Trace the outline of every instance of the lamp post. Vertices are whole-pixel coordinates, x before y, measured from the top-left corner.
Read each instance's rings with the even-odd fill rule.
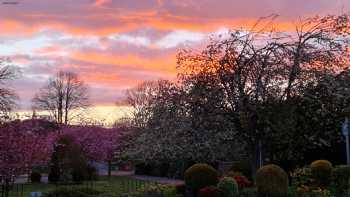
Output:
[[[348,119],[349,118],[345,118],[345,120],[342,127],[342,132],[345,137],[346,141],[346,151],[347,165],[350,165],[350,161],[349,150],[350,152],[349,141],[350,127],[350,123]]]

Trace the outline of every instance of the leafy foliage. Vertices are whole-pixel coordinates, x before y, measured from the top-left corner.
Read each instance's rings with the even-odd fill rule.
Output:
[[[209,162],[213,162],[217,160],[237,159],[243,146],[238,146],[232,141],[234,133],[231,124],[224,113],[217,114],[211,112],[211,106],[218,106],[221,101],[215,101],[220,97],[214,92],[209,91],[203,84],[198,84],[198,88],[196,87],[191,88],[177,85],[171,82],[162,80],[151,84],[155,84],[153,93],[148,97],[149,101],[141,104],[147,104],[141,108],[147,110],[147,124],[143,123],[137,123],[140,118],[132,117],[135,122],[133,131],[130,132],[131,139],[124,153],[127,157],[143,161],[147,163],[152,162],[183,162],[184,164],[188,162],[199,162],[204,161]],[[139,94],[147,94],[148,90]],[[200,104],[200,106],[195,106],[191,104]]]
[[[87,161],[85,157],[79,144],[75,143],[74,138],[67,135],[62,135],[58,140],[56,146],[55,144],[55,149],[52,156],[50,173],[54,174],[50,176],[54,176],[58,174],[58,180],[64,182],[69,182],[73,181],[76,182],[80,182],[87,178]],[[53,177],[54,181],[57,177]]]
[[[343,194],[347,193],[350,177],[350,166],[346,165],[339,165],[341,166],[336,166],[333,171],[333,179],[334,186],[337,192],[341,194]]]
[[[308,167],[305,167],[301,168],[296,168],[291,174],[292,181],[292,185],[295,187],[300,187],[305,185],[309,185],[311,182],[311,169]]]

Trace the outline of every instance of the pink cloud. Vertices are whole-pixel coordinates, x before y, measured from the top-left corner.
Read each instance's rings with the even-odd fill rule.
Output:
[[[78,72],[85,81],[90,85],[92,90],[91,95],[94,103],[114,103],[116,99],[122,96],[125,89],[131,87],[144,80],[163,78],[174,79],[176,75],[176,52],[185,45],[196,46],[204,42],[208,35],[222,28],[229,28],[241,26],[249,27],[260,17],[275,13],[280,15],[276,25],[282,30],[290,30],[293,23],[303,17],[350,11],[350,1],[346,0],[267,0],[263,1],[259,0],[234,1],[230,0],[124,0],[50,0],[22,0],[16,5],[8,5],[0,4],[0,55],[10,56],[14,62],[20,65],[23,71],[23,77],[12,84],[19,93],[24,104],[29,106],[31,98],[37,89],[44,84],[47,77],[62,69]]]

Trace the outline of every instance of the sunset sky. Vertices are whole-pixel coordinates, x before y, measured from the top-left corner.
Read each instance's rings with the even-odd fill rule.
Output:
[[[259,17],[275,14],[279,14],[278,25],[287,32],[290,24],[309,16],[341,13],[350,11],[350,0],[246,0],[242,1],[234,0],[0,0],[0,56],[9,58],[22,69],[22,75],[10,85],[19,93],[21,109],[29,108],[32,96],[45,82],[49,76],[60,70],[67,70],[79,73],[81,77],[90,87],[91,101],[96,105],[112,105],[123,96],[124,90],[131,87],[144,80],[162,79],[174,79],[176,75],[176,52],[183,47],[194,47],[201,44],[212,34],[225,33],[228,29],[243,26],[248,26]]]

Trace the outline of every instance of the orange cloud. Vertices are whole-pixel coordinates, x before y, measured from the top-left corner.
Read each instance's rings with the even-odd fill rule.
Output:
[[[104,72],[99,72],[98,71],[91,73],[84,73],[81,77],[83,80],[91,84],[98,84],[102,85],[103,84],[106,86],[111,87],[115,86],[114,87],[122,89],[135,86],[142,81],[144,81],[142,79],[138,79],[130,78],[127,76],[121,76],[115,73],[111,72],[108,73]]]
[[[94,4],[92,5],[98,7],[105,5],[106,3],[110,3],[112,1],[110,0],[96,0]]]
[[[28,98],[26,102],[30,102],[31,95],[41,86],[42,80],[31,77],[38,75],[48,76],[60,69],[69,69],[80,74],[83,79],[97,89],[93,100],[97,102],[114,102],[115,96],[120,96],[120,89],[132,86],[143,80],[150,80],[160,78],[172,78],[177,76],[175,50],[186,42],[196,44],[204,39],[195,39],[225,28],[232,29],[243,27],[249,30],[256,22],[258,17],[273,13],[281,14],[283,16],[274,21],[274,27],[280,31],[295,31],[293,20],[312,15],[337,14],[341,11],[348,12],[350,8],[350,0],[339,0],[335,2],[327,0],[310,1],[300,0],[271,0],[261,1],[257,0],[241,1],[224,0],[212,1],[178,0],[154,0],[150,1],[140,0],[95,0],[88,2],[84,0],[75,0],[64,3],[58,0],[24,0],[17,6],[0,6],[0,39],[6,43],[9,37],[13,47],[2,47],[4,54],[12,53],[15,61],[26,65],[24,76],[32,74],[15,87],[23,93],[22,98]],[[118,39],[121,34],[132,40]],[[142,45],[143,39],[131,39],[140,37],[146,40]],[[37,49],[41,46],[49,46],[44,48]],[[35,39],[39,37],[48,39]],[[21,50],[22,45],[25,50]],[[100,94],[104,94],[103,99]],[[32,84],[36,84],[35,88]]]
[[[165,56],[161,58],[151,58],[153,59],[143,58],[133,54],[130,54],[126,56],[111,55],[98,53],[87,52],[87,53],[80,52],[76,52],[71,55],[71,58],[76,60],[88,62],[94,64],[118,65],[126,65],[131,68],[129,69],[136,68],[151,71],[156,71],[174,74],[176,73],[176,58],[175,54],[170,54]]]
[[[35,28],[31,28],[25,25],[20,21],[14,20],[1,20],[0,18],[0,26],[1,32],[0,30],[0,35],[28,35],[32,34],[38,30]]]
[[[0,20],[0,27],[1,31],[0,34],[5,35],[29,35],[44,30],[54,30],[61,31],[67,34],[83,36],[87,35],[104,36],[122,32],[127,32],[145,28],[153,28],[156,30],[168,31],[177,30],[185,30],[209,33],[217,30],[220,28],[224,27],[232,29],[241,27],[250,29],[257,21],[257,18],[230,19],[204,19],[178,15],[179,16],[160,16],[155,12],[151,11],[149,12],[144,12],[132,15],[120,16],[116,14],[100,15],[95,15],[86,17],[91,21],[92,25],[87,24],[85,25],[77,25],[57,20],[30,24],[19,20]],[[277,29],[283,31],[295,30],[295,24],[289,21],[278,20],[274,24]],[[120,22],[115,24],[111,23],[104,25],[97,21],[102,20],[108,17],[112,21],[118,21]],[[98,27],[94,26],[94,22],[98,24]],[[45,15],[41,15],[40,18],[45,18]],[[32,16],[33,20],[38,16]]]

